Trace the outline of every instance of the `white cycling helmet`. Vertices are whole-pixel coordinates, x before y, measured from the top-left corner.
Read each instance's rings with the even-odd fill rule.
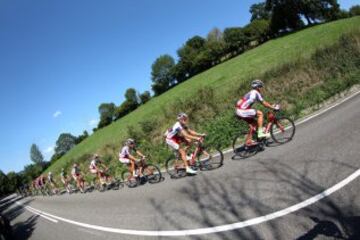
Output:
[[[188,117],[188,115],[186,113],[182,112],[178,114],[177,119],[178,120],[187,119]]]
[[[126,140],[126,145],[128,145],[135,144],[135,140],[131,138],[130,138]]]
[[[251,86],[253,89],[260,88],[264,86],[264,84],[261,80],[257,79],[252,81]]]

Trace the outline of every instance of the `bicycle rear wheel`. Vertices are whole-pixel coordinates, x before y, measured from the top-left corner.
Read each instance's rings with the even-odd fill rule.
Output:
[[[186,170],[184,166],[183,161],[178,159],[174,156],[172,156],[166,161],[165,165],[167,173],[169,174],[171,178],[177,178],[186,176]]]
[[[295,126],[294,121],[287,117],[279,117],[281,118],[277,118],[276,122],[271,125],[270,133],[272,138],[275,142],[283,144],[288,142],[291,141],[295,133]]]
[[[152,164],[148,164],[142,169],[142,173],[146,178],[149,183],[157,183],[161,181],[162,175],[159,168],[156,166]]]
[[[130,188],[137,187],[135,186],[139,185],[139,181],[138,178],[131,176],[131,174],[127,168],[126,170],[124,170],[121,174],[121,176],[125,184]]]
[[[205,171],[209,170],[213,170],[219,168],[223,165],[223,161],[224,157],[222,152],[218,149],[214,148],[203,148],[201,153],[197,155],[197,160],[200,164],[200,170]]]
[[[243,132],[239,134],[233,139],[233,148],[234,154],[243,158],[247,158],[253,156],[257,153],[259,149],[258,149],[257,145],[250,146],[246,145],[246,138],[248,134],[248,132]]]

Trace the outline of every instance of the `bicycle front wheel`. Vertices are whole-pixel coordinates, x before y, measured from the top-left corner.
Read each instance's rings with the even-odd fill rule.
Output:
[[[204,148],[201,153],[197,156],[197,160],[200,164],[200,170],[211,170],[215,169],[220,168],[223,164],[224,157],[222,151],[218,149],[214,148],[215,149],[208,148]]]
[[[152,164],[149,164],[143,168],[142,171],[143,176],[145,176],[148,182],[151,183],[157,183],[161,181],[162,177],[162,175],[159,168],[156,166]]]
[[[282,144],[291,141],[295,133],[295,126],[294,121],[287,117],[279,117],[271,126],[271,127],[270,131],[272,139],[276,142]]]

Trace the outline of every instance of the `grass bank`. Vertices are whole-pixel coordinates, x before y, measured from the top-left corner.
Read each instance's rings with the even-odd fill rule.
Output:
[[[164,94],[153,99],[130,114],[107,127],[98,131],[78,145],[47,169],[57,174],[62,167],[69,169],[73,162],[78,162],[83,170],[87,172],[90,154],[97,152],[104,156],[106,162],[111,165],[114,172],[120,172],[120,167],[117,158],[117,152],[125,139],[130,136],[138,139],[142,149],[150,155],[155,162],[162,163],[170,153],[162,142],[162,132],[174,122],[176,114],[180,111],[186,111],[190,115],[193,126],[207,132],[209,136],[208,142],[224,147],[229,145],[234,134],[246,125],[238,123],[233,116],[233,108],[235,101],[249,89],[249,82],[255,78],[261,78],[265,81],[266,89],[264,93],[267,99],[281,103],[289,115],[295,118],[300,117],[303,110],[311,106],[319,103],[354,84],[359,82],[359,76],[360,35],[359,31],[360,17],[356,17],[317,26],[277,39],[273,40],[200,74],[170,90]]]

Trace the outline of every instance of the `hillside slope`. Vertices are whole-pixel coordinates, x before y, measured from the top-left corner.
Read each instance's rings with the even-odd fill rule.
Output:
[[[107,127],[97,131],[87,139],[75,147],[64,156],[48,168],[54,172],[58,172],[61,167],[68,167],[71,163],[80,159],[85,160],[86,154],[90,154],[105,148],[111,146],[113,151],[121,145],[123,140],[127,138],[129,126],[136,128],[138,123],[145,120],[148,121],[152,119],[157,120],[154,124],[157,124],[155,132],[160,135],[162,130],[175,119],[171,119],[171,112],[168,107],[175,106],[180,99],[190,98],[197,95],[198,91],[208,86],[216,90],[214,95],[218,96],[225,95],[235,87],[237,88],[243,82],[262,75],[272,70],[296,61],[309,59],[320,49],[337,43],[342,35],[352,32],[360,28],[360,17],[355,17],[312,27],[287,36],[270,41],[237,57],[232,59],[194,77],[170,90],[162,95],[153,99],[130,114]],[[177,114],[177,109],[174,107],[173,117]]]

